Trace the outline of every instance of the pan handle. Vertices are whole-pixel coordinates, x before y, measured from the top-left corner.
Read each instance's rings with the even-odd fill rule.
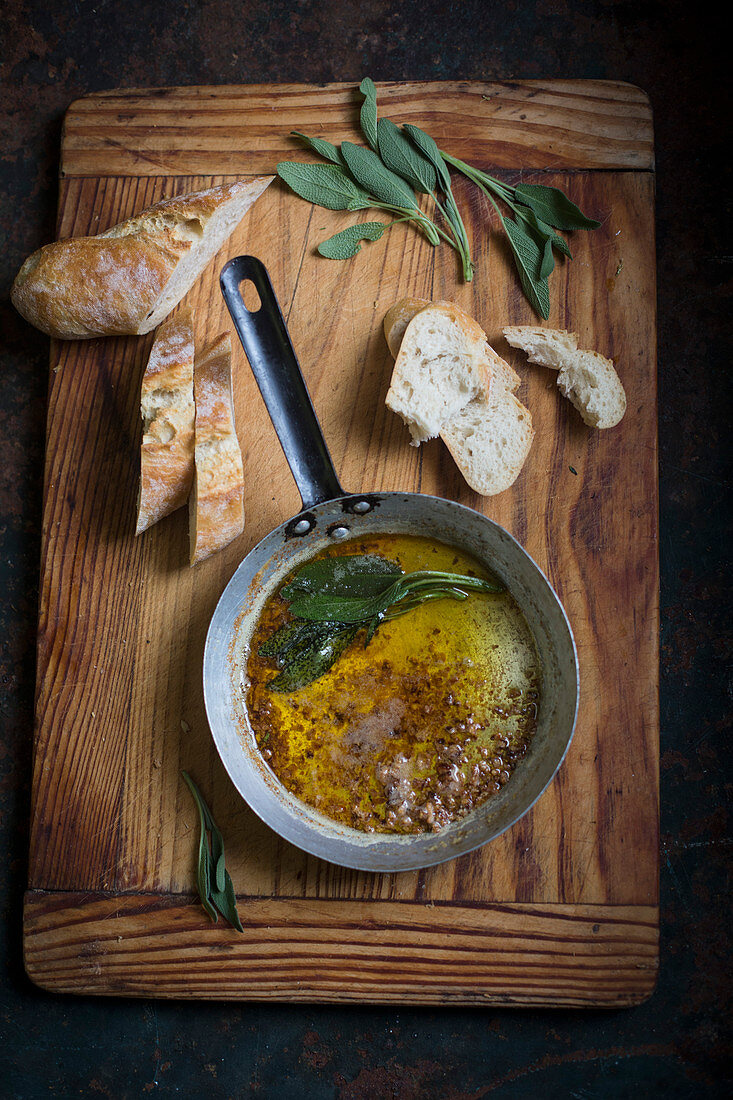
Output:
[[[221,290],[301,496],[304,510],[319,503],[345,495],[337,477],[276,297],[265,266],[254,256],[241,256],[232,259],[224,267],[220,276]],[[248,279],[255,285],[261,304],[256,312],[248,311],[243,299],[240,285]]]

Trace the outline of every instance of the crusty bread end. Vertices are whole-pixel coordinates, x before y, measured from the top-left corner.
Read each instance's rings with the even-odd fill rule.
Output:
[[[15,307],[29,322],[47,334],[60,339],[86,339],[100,336],[144,334],[155,329],[180,301],[256,199],[274,178],[270,176],[238,181],[210,189],[166,199],[96,236],[64,239],[42,247],[25,260],[13,284],[10,297]]]

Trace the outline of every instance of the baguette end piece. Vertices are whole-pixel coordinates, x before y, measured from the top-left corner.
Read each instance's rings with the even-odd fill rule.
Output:
[[[214,255],[274,177],[270,176],[237,181],[223,186],[166,199],[98,235],[64,239],[44,246],[27,258],[16,276],[11,291],[11,302],[26,320],[51,337],[62,339],[87,339],[110,335],[142,335],[155,329],[182,299]]]

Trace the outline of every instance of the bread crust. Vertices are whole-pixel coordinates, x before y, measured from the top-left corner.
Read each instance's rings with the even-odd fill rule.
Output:
[[[194,391],[196,408],[195,429],[195,468],[193,490],[190,500],[190,563],[194,565],[226,546],[244,530],[244,480],[242,456],[235,428],[232,393],[231,342],[229,333],[219,335],[203,352],[196,356],[194,371]]]
[[[69,238],[42,247],[25,260],[14,282],[10,296],[15,307],[31,324],[53,337],[61,339],[87,339],[100,336],[142,334],[157,326],[179,302],[210,258],[207,247],[213,218],[228,208],[243,215],[274,177],[258,177],[163,200],[138,214],[96,236]],[[155,312],[179,266],[199,249],[203,263],[193,267],[161,315]]]
[[[143,379],[141,390],[141,409],[144,427],[141,448],[140,482],[136,534],[140,534],[162,518],[186,504],[191,490],[194,470],[194,431],[195,413],[193,389],[194,355],[193,312],[190,307],[185,307],[161,325],[157,331]]]

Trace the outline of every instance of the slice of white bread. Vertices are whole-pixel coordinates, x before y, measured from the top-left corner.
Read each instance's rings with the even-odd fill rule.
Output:
[[[519,375],[489,345],[484,334],[484,341],[480,354],[493,377],[489,394],[480,394],[443,425],[440,434],[469,486],[480,495],[494,495],[508,488],[516,479],[528,455],[534,436],[530,411],[513,395],[520,383]],[[398,354],[403,336],[413,317],[430,303],[423,299],[403,298],[388,311],[384,319],[385,338],[393,355]],[[436,303],[457,308],[454,303]]]
[[[475,320],[456,307],[446,304],[434,304],[419,310],[406,326],[396,360],[386,401],[388,407],[402,417],[409,429],[415,445],[440,434],[441,427],[478,395],[490,398],[492,375],[483,353],[487,337]]]
[[[441,436],[469,486],[480,495],[489,496],[502,492],[513,484],[524,465],[535,435],[529,410],[507,388],[498,388],[488,400],[476,398],[442,428]]]
[[[140,534],[163,517],[187,503],[192,484],[194,469],[194,424],[195,412],[193,387],[194,363],[193,313],[190,307],[184,307],[161,325],[156,334],[142,382],[141,395],[141,409],[143,428],[136,534]]]
[[[166,199],[96,236],[64,239],[42,247],[25,260],[12,286],[11,301],[29,322],[52,337],[63,339],[93,338],[98,336],[143,334],[155,329],[182,299],[201,272],[274,177],[270,176],[244,180],[189,194]]]
[[[220,335],[196,357],[194,370],[195,422],[195,469],[192,492],[189,500],[190,564],[194,565],[224,547],[244,530],[244,481],[242,455],[235,429],[232,388],[231,343],[229,333]]]
[[[455,310],[461,309],[454,302],[443,300],[432,303],[426,299],[411,297],[405,297],[396,302],[385,314],[383,325],[385,337],[391,354],[396,360],[405,330],[416,313],[432,304],[449,307]],[[510,365],[497,354],[486,341],[485,350],[488,365],[492,372],[495,383],[514,392],[520,385],[520,378]],[[467,317],[465,311],[460,311]]]
[[[578,334],[536,326],[508,326],[503,329],[504,335],[510,345],[521,349],[527,353],[530,361],[559,371],[557,383],[562,394],[570,400],[587,425],[598,428],[611,428],[620,422],[626,410],[626,394],[612,361],[595,351],[578,349]]]

